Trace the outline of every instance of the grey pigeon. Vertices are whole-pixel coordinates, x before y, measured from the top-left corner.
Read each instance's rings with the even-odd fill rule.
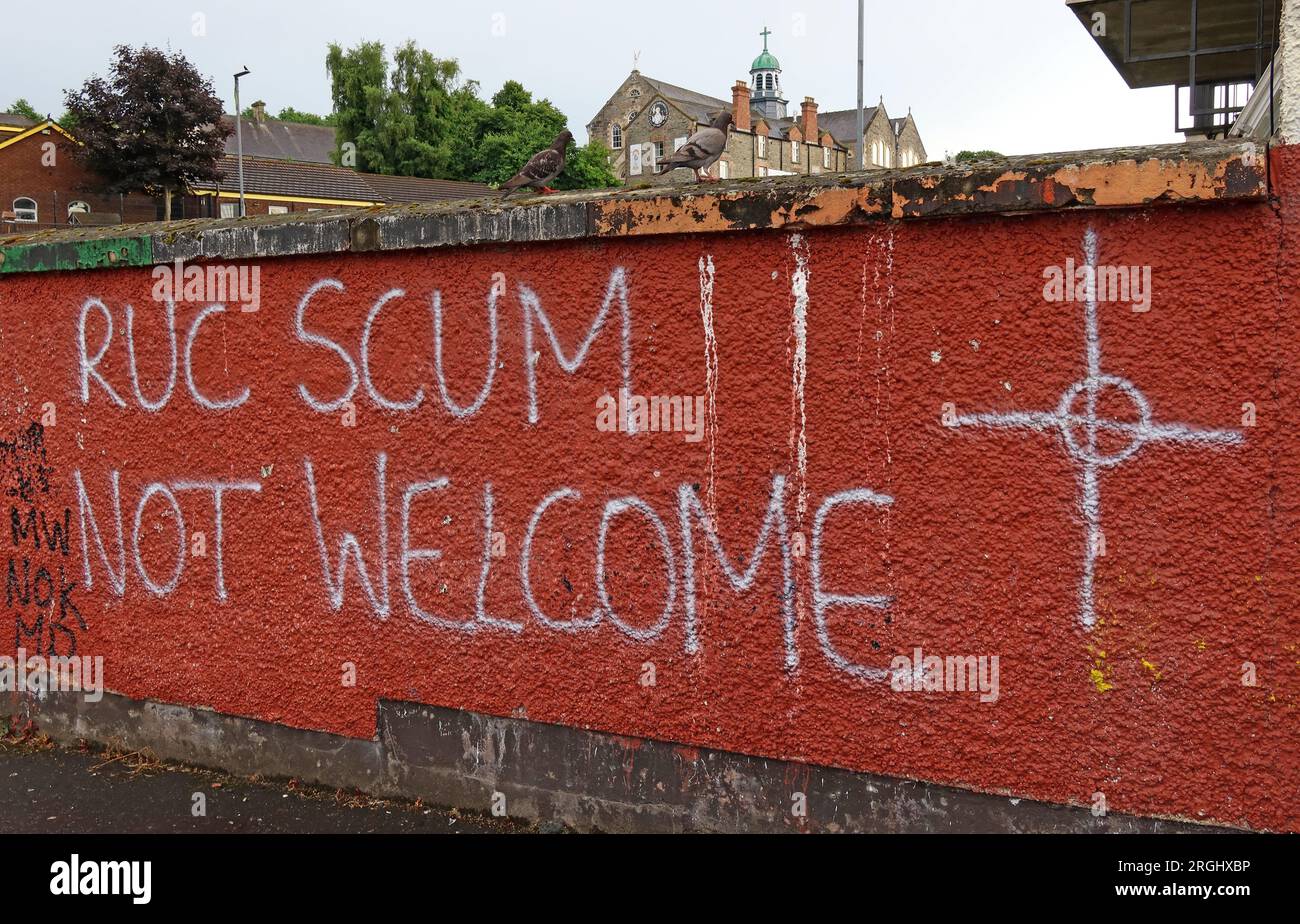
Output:
[[[697,181],[706,181],[710,179],[705,171],[718,160],[726,147],[729,127],[734,121],[731,111],[722,111],[709,126],[701,129],[689,137],[682,147],[673,154],[658,162],[665,172],[669,172],[680,167],[695,169]]]
[[[565,165],[565,151],[573,136],[566,130],[560,133],[550,147],[534,155],[518,174],[499,188],[503,198],[519,188],[528,187],[539,190],[543,193],[555,192],[547,185],[560,174]]]

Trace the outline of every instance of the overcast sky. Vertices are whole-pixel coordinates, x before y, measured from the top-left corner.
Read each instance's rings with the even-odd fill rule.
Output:
[[[632,68],[637,51],[644,74],[726,99],[762,46],[759,30],[771,27],[770,48],[783,64],[783,84],[795,110],[804,96],[816,97],[823,110],[852,108],[856,100],[856,3],[851,0],[714,0],[705,4],[580,0],[546,3],[529,0],[312,0],[118,0],[13,0],[5,5],[5,51],[0,64],[0,108],[21,97],[56,116],[64,109],[62,91],[105,69],[114,44],[155,44],[183,51],[233,109],[231,75],[245,65],[254,72],[241,83],[244,104],[264,98],[273,114],[284,106],[322,113],[330,110],[329,88],[323,62],[327,44],[379,40],[390,48],[410,37],[439,57],[455,57],[488,98],[507,79],[518,79],[537,96],[548,97],[566,113],[577,135]],[[869,106],[882,94],[889,114],[900,117],[911,107],[931,159],[963,149],[994,149],[1006,153],[1031,153],[1181,140],[1173,131],[1172,88],[1129,91],[1062,0],[867,0],[866,98]]]

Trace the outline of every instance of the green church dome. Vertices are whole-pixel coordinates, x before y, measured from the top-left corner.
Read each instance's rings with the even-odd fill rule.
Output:
[[[764,47],[762,52],[753,62],[750,72],[762,70],[781,70],[778,59],[769,52],[767,43],[768,37],[772,33],[766,26],[761,34],[764,41]]]

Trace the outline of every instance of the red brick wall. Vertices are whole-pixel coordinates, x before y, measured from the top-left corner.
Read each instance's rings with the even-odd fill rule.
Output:
[[[54,129],[48,135],[39,133],[0,149],[0,211],[12,211],[14,198],[33,197],[38,203],[40,225],[66,225],[68,203],[78,200],[87,202],[93,212],[121,213],[125,222],[154,221],[158,212],[155,202],[147,196],[133,194],[123,197],[103,191],[103,182],[85,170],[73,157],[70,142]],[[52,142],[56,147],[48,153],[45,145]],[[48,164],[52,152],[53,164]]]

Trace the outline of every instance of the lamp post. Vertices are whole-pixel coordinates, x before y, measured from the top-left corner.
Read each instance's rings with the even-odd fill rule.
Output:
[[[234,95],[236,119],[237,149],[238,178],[239,188],[239,217],[245,217],[245,193],[243,163],[242,134],[242,112],[240,107],[239,84],[240,77],[249,75],[250,71],[246,66],[241,71],[234,74]]]
[[[858,49],[857,72],[857,129],[858,151],[858,170],[865,170],[865,149],[864,78],[864,0],[858,0]]]

